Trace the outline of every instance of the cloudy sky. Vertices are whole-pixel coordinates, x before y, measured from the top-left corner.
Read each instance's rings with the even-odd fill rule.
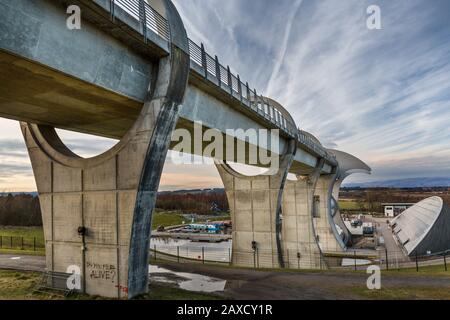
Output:
[[[372,176],[354,176],[349,181],[381,180],[416,177],[450,177],[450,1],[446,0],[277,0],[174,0],[183,18],[190,37],[197,42],[203,42],[210,53],[218,55],[224,65],[229,65],[262,94],[276,99],[289,110],[300,127],[314,134],[328,147],[337,148],[356,155],[368,163],[374,171]],[[0,190],[35,190],[29,162],[17,123],[0,119]],[[161,189],[169,189],[222,186],[217,174],[212,166],[179,167],[168,163],[164,173]],[[64,133],[65,140],[74,150],[85,155],[92,155],[108,147],[112,142]],[[381,8],[382,30],[368,30],[366,23],[368,6],[374,4]],[[88,145],[85,139],[93,140]]]

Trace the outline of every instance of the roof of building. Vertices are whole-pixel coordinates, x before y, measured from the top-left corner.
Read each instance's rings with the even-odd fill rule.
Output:
[[[401,244],[409,255],[413,254],[424,241],[427,237],[426,246],[430,252],[440,252],[437,250],[448,250],[450,246],[446,248],[442,248],[440,239],[437,244],[435,240],[439,236],[442,238],[450,238],[450,221],[448,218],[448,207],[444,205],[442,198],[438,197],[431,197],[420,202],[406,210],[391,222],[394,227],[394,233]],[[446,218],[441,222],[446,221],[444,229],[440,230],[441,226],[436,223],[440,218]],[[439,235],[433,235],[437,233],[442,233]],[[423,252],[418,254],[424,254]]]

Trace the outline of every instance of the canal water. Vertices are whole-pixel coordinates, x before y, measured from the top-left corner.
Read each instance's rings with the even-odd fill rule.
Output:
[[[206,293],[219,292],[224,291],[227,282],[224,280],[192,273],[176,272],[163,268],[156,266],[150,266],[149,273],[150,271],[150,281],[153,282],[169,284],[175,285],[180,288],[188,291],[199,292],[208,292]]]
[[[169,254],[175,256],[179,255],[181,257],[198,260],[214,261],[226,263],[230,263],[231,256],[232,240],[217,243],[199,242],[193,242],[189,240],[165,238],[152,238],[150,243],[151,249],[160,252]]]

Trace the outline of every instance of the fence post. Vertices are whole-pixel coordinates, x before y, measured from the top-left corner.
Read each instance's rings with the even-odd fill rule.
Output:
[[[205,73],[204,75],[206,79],[207,77],[208,72],[207,68],[207,64],[206,53],[205,48],[203,43],[201,43],[201,49],[202,65],[203,69],[204,68]]]
[[[36,251],[36,237],[34,237],[33,240],[33,251]]]
[[[11,250],[13,247],[13,238],[14,237],[10,236],[10,246]]]
[[[259,249],[260,248],[256,248],[256,252],[257,264],[257,268],[259,268],[260,264]]]
[[[254,267],[255,270],[256,268],[256,249],[254,249],[253,252]]]
[[[418,253],[417,250],[415,254],[416,266],[416,271],[419,272],[418,256]]]
[[[202,247],[202,263],[205,264],[205,254],[204,247]]]
[[[354,252],[354,268],[356,272],[357,270],[357,261],[356,257],[357,253],[356,255],[356,249]]]
[[[288,269],[290,269],[290,260],[289,253],[289,249],[287,249],[287,261]]]
[[[228,248],[229,262],[230,267],[232,264],[231,249],[232,248]]]
[[[156,261],[157,256],[156,243],[154,246],[154,258]]]
[[[445,251],[444,256],[444,261],[445,271],[448,271],[447,265],[446,256],[447,253]]]
[[[389,270],[389,266],[388,251],[386,247],[385,251],[386,259],[386,270]]]
[[[177,262],[180,263],[180,248],[181,247],[177,246]]]
[[[3,242],[2,244],[3,241],[2,240],[3,236],[0,236],[0,248],[4,247],[3,246]]]
[[[21,237],[21,250],[24,250],[24,239],[25,238]]]

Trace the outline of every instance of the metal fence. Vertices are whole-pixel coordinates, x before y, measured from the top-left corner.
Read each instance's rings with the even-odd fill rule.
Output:
[[[436,266],[444,271],[448,271],[448,260],[450,251],[432,255],[412,257],[407,257],[401,252],[388,252],[385,250],[380,250],[367,252],[349,250],[345,252],[326,252],[321,254],[317,251],[313,251],[301,254],[296,250],[283,250],[284,267],[288,269],[311,270],[334,270],[357,271],[365,270],[370,266],[374,265],[378,266],[383,270],[391,270],[414,269],[418,272],[425,267]],[[150,248],[151,254],[151,258],[181,263],[196,263],[209,264],[232,265],[252,267],[256,269],[270,269],[279,267],[278,256],[275,251],[257,250],[239,251],[233,254],[231,248],[224,248],[221,250],[207,246],[196,246],[186,245],[175,247],[170,247],[154,245]]]
[[[168,22],[164,17],[153,8],[144,0],[110,0],[110,9],[113,19],[117,18],[117,13],[116,9],[117,7],[125,11],[129,15],[139,22],[141,26],[141,32],[144,37],[145,41],[147,40],[147,31],[150,30],[168,42],[170,39],[170,30]]]
[[[45,244],[43,240],[39,238],[35,237],[8,236],[0,236],[0,249],[20,250],[35,251],[39,251],[45,249]]]

